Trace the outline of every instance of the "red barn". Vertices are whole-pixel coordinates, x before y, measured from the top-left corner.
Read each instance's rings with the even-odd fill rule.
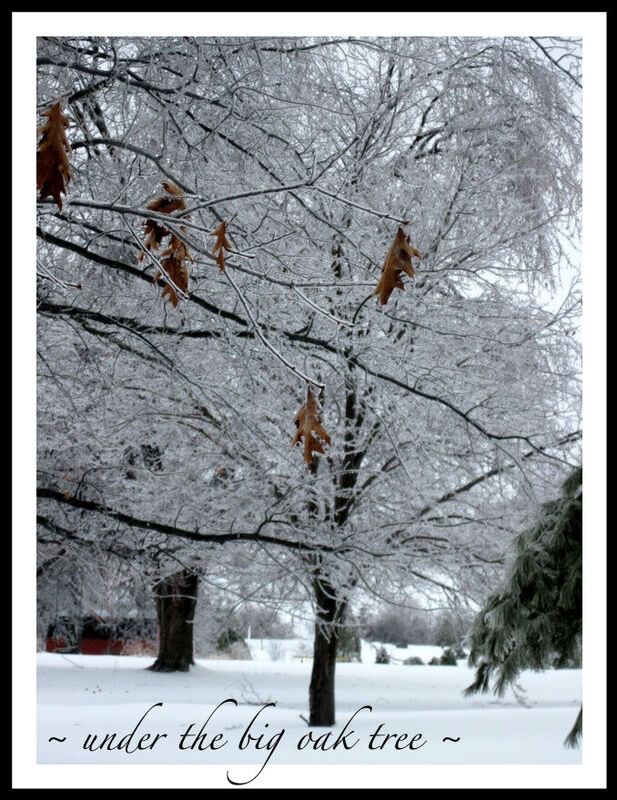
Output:
[[[129,618],[112,621],[107,621],[92,617],[87,617],[80,619],[59,618],[48,627],[46,642],[46,652],[80,653],[94,655],[121,655],[124,651],[136,652],[154,649],[156,645],[157,629],[157,621],[150,619],[133,619]]]

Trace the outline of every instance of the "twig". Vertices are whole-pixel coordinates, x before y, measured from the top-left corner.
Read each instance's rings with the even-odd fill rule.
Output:
[[[320,187],[314,185],[305,187],[312,189],[333,199],[360,210],[383,219],[388,219],[397,222],[402,225],[408,225],[411,221],[408,219],[402,219],[389,214],[385,212],[380,212],[350,200],[339,194],[332,193]]]
[[[350,328],[354,327],[353,323],[348,322],[331,314],[320,307],[311,300],[294,286],[291,286],[292,290],[305,302],[316,311],[325,317],[336,323],[344,326]]]
[[[58,654],[72,665],[76,667],[81,669],[84,668],[84,665],[79,665],[72,661],[63,654],[61,653]]]
[[[314,385],[322,389],[326,388],[324,384],[309,377],[302,372],[282,355],[267,339],[264,335],[255,319],[249,306],[241,291],[227,270],[223,273],[228,281],[235,291],[249,318],[257,335],[268,350],[288,368],[292,373],[306,382]]]
[[[74,284],[63,281],[52,274],[38,258],[37,261],[37,266],[40,271],[36,275],[42,279],[48,280],[60,288],[73,288],[81,290],[83,285],[79,284]]]

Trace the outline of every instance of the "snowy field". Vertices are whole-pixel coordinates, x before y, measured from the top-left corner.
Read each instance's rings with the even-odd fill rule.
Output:
[[[474,675],[462,660],[457,666],[406,666],[401,660],[417,654],[426,662],[442,648],[418,646],[404,649],[386,646],[399,663],[374,664],[375,647],[363,642],[363,663],[338,663],[336,678],[337,724],[333,729],[308,727],[306,722],[311,665],[309,640],[250,640],[251,660],[200,659],[189,673],[162,674],[145,671],[153,658],[38,653],[38,764],[236,764],[229,777],[240,784],[251,781],[275,764],[581,764],[581,750],[567,750],[561,745],[576,716],[581,698],[581,670],[565,670],[523,674],[518,692],[498,698],[490,694],[466,698],[461,694]]]

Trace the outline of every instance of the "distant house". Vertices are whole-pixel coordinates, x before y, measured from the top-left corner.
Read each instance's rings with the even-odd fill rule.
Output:
[[[157,620],[128,618],[113,620],[103,620],[93,617],[85,617],[76,619],[67,617],[59,617],[55,622],[49,625],[46,640],[46,652],[80,653],[94,655],[121,655],[155,650],[158,631]]]

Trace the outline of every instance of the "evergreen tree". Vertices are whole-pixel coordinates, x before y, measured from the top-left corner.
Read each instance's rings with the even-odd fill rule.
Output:
[[[340,629],[338,639],[338,653],[340,657],[346,660],[357,662],[361,662],[361,640],[354,622],[350,619],[348,615],[344,625]]]
[[[494,694],[502,695],[523,669],[541,670],[551,667],[565,667],[579,658],[582,629],[582,468],[577,468],[562,485],[561,497],[544,505],[537,525],[518,536],[515,543],[515,556],[506,579],[499,590],[490,596],[475,620],[471,631],[469,665],[477,667],[475,680],[466,690],[466,695],[489,691],[489,681],[494,678]],[[582,732],[582,708],[564,743],[568,746],[577,746]]]

